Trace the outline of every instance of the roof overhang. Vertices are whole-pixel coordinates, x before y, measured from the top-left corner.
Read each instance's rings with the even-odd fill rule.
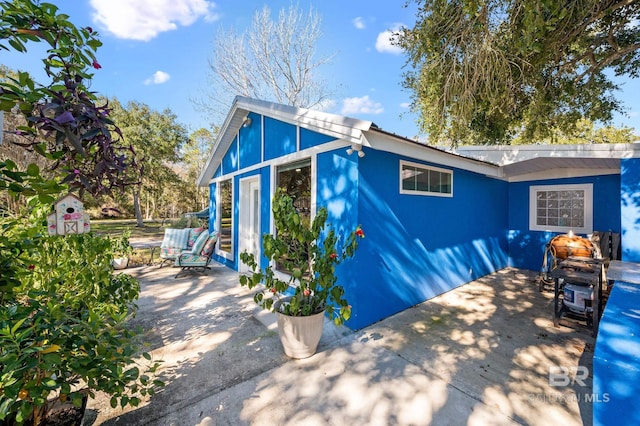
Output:
[[[221,163],[224,156],[242,126],[246,116],[250,112],[266,116],[313,131],[319,132],[348,142],[354,145],[366,145],[366,140],[362,134],[372,126],[372,121],[361,120],[324,112],[274,103],[245,97],[237,96],[221,128],[205,167],[196,182],[198,186],[207,186],[216,170]]]
[[[563,145],[524,145],[502,146],[464,146],[456,148],[456,152],[464,156],[474,158],[492,163],[501,167],[504,178],[510,181],[517,181],[611,174],[618,174],[620,170],[620,160],[626,158],[640,158],[640,143],[630,144],[585,144]]]
[[[360,151],[364,147],[390,152],[425,161],[463,169],[507,181],[520,181],[620,173],[620,160],[626,158],[640,158],[640,143],[626,144],[543,145],[477,146],[462,146],[452,150],[433,147],[380,129],[371,122],[328,113],[274,103],[245,97],[237,96],[221,128],[206,165],[197,181],[198,186],[207,186],[250,112],[269,117],[330,136],[350,144],[356,150]]]
[[[367,140],[372,148],[389,152],[427,162],[431,162],[441,165],[463,169],[496,178],[503,178],[503,173],[500,167],[484,160],[465,156],[439,148],[433,147],[420,142],[387,132],[378,128],[372,128],[364,134]]]

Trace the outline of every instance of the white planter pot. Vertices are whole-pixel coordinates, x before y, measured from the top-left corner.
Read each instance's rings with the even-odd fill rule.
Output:
[[[122,257],[120,258],[114,258],[112,262],[113,267],[115,270],[119,270],[124,269],[128,266],[128,257]]]
[[[290,316],[282,314],[276,311],[278,329],[279,335],[285,354],[291,358],[300,359],[309,357],[315,354],[316,350],[322,335],[324,320],[324,312],[309,316]]]

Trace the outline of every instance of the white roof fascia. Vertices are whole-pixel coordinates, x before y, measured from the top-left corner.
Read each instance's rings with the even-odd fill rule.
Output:
[[[328,113],[269,102],[245,97],[237,96],[228,114],[217,138],[205,167],[196,182],[198,186],[207,186],[231,143],[238,133],[245,116],[250,112],[269,117],[294,125],[331,136],[348,142],[354,145],[360,145],[367,144],[362,132],[371,128],[372,121],[361,120]]]
[[[403,137],[390,134],[384,131],[379,131],[373,129],[365,133],[365,138],[373,149],[381,150],[440,165],[462,169],[499,179],[504,179],[503,172],[499,166],[480,160],[441,150],[418,142],[412,141]]]
[[[500,165],[507,165],[535,158],[620,158],[640,158],[640,143],[632,143],[630,144],[592,144],[548,145],[523,145],[501,146],[466,146],[458,147],[454,152],[470,157]]]
[[[215,172],[215,170],[220,163],[224,154],[237,134],[248,111],[239,109],[236,100],[234,103],[219,132],[208,159],[204,168],[196,182],[197,186],[204,187],[208,186],[210,180]]]
[[[337,139],[342,139],[355,144],[360,144],[362,132],[371,128],[372,122],[338,115],[334,114],[270,102],[243,97],[237,97],[237,104],[240,108],[285,122],[303,127],[310,130],[333,136]]]
[[[555,169],[530,173],[514,175],[508,177],[507,182],[521,182],[568,178],[585,177],[611,175],[616,175],[620,174],[620,169],[581,169],[567,168]]]

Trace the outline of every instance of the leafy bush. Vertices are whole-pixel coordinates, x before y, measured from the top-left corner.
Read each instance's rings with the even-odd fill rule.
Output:
[[[55,399],[80,405],[84,394],[94,395],[95,391],[104,391],[112,396],[111,406],[138,405],[142,396],[152,394],[162,383],[149,378],[159,364],[145,361],[146,371],[142,371],[136,360],[141,356],[150,361],[148,353],[140,354],[135,343],[136,334],[126,327],[127,319],[135,314],[139,285],[136,279],[126,274],[114,275],[111,262],[114,247],[111,239],[91,234],[52,236],[46,234],[46,223],[43,219],[48,207],[32,200],[29,219],[0,217],[3,238],[0,242],[0,258],[4,264],[11,265],[13,282],[0,296],[0,419],[13,418],[19,423],[30,419],[38,425]]]

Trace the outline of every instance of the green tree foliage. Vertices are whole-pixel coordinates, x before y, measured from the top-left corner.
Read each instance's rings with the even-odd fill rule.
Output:
[[[138,405],[142,397],[153,394],[161,382],[150,380],[158,365],[139,360],[140,355],[150,361],[149,354],[139,354],[135,333],[127,328],[127,318],[137,310],[134,303],[139,294],[139,284],[132,276],[125,274],[114,275],[111,263],[116,249],[112,240],[92,234],[61,236],[48,236],[42,223],[50,205],[38,203],[33,199],[31,217],[16,219],[1,218],[0,257],[4,268],[11,261],[10,282],[3,267],[0,283],[0,422],[40,425],[56,401],[71,401],[79,408],[83,395],[95,396],[96,391],[102,391],[112,396],[112,406]],[[19,255],[8,248],[12,246],[20,249]]]
[[[255,259],[254,255],[245,251],[240,254],[240,260],[250,268],[251,275],[240,275],[240,285],[252,289],[262,282],[265,286],[254,294],[254,301],[264,309],[273,310],[279,309],[282,314],[293,316],[310,316],[326,310],[328,317],[340,326],[351,317],[351,308],[344,296],[345,292],[343,286],[337,284],[336,267],[355,255],[360,238],[364,238],[364,232],[359,226],[348,235],[337,235],[334,229],[327,223],[328,213],[326,208],[319,209],[311,224],[304,220],[294,205],[294,201],[282,188],[278,188],[272,200],[272,209],[276,231],[275,235],[264,234],[262,238],[263,253],[271,262],[264,269],[260,268],[259,259]],[[280,295],[284,293],[294,287],[294,293],[289,302],[279,308],[275,302]],[[281,279],[272,266],[277,264],[290,273],[286,280]]]
[[[531,141],[549,137],[555,128],[571,133],[579,119],[586,118],[594,122],[610,122],[613,112],[623,112],[623,107],[614,95],[618,87],[611,81],[610,75],[638,77],[640,68],[640,2],[631,0],[607,1],[598,0],[560,1],[516,0],[416,0],[420,7],[414,28],[404,28],[398,33],[396,43],[407,51],[412,69],[405,74],[404,86],[412,91],[413,109],[420,113],[421,130],[428,134],[431,143],[468,143],[479,144],[508,142],[516,135]]]
[[[124,139],[133,146],[136,152],[140,169],[138,174],[139,184],[133,187],[134,209],[139,226],[144,226],[140,203],[145,201],[154,206],[161,202],[166,193],[164,189],[170,182],[174,182],[179,179],[170,166],[177,163],[180,159],[180,150],[187,141],[187,134],[183,125],[177,122],[177,117],[169,108],[161,112],[150,109],[146,104],[138,102],[129,102],[125,107],[114,98],[110,103],[112,117],[118,123]]]
[[[545,144],[581,144],[624,143],[633,143],[640,142],[640,136],[634,134],[634,129],[626,127],[619,128],[611,126],[599,127],[595,127],[592,121],[585,119],[581,119],[576,122],[575,126],[570,132],[559,129],[554,129],[549,137],[538,141]],[[531,141],[525,140],[520,136],[512,140],[512,144],[526,144]]]
[[[194,186],[194,182],[196,182],[205,166],[207,159],[215,141],[215,133],[203,128],[200,128],[192,133],[183,151],[183,163],[185,168],[187,188],[191,188],[192,193],[190,198],[193,202],[194,210],[200,210],[208,206],[208,188],[203,188]]]

